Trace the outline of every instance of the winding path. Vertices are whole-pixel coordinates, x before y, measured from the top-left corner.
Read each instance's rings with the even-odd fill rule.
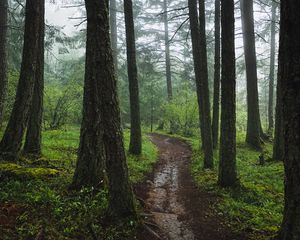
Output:
[[[138,239],[145,240],[151,239],[178,240],[246,240],[246,237],[233,232],[215,212],[212,207],[217,202],[217,197],[209,193],[201,191],[196,187],[190,173],[190,161],[192,153],[190,147],[184,142],[174,138],[158,134],[151,134],[151,140],[159,148],[159,159],[150,178],[147,182],[147,191],[142,194],[141,187],[138,187],[137,194],[144,198],[145,208],[150,214],[145,221],[151,222],[150,227],[160,235],[156,237],[148,233],[144,232]]]

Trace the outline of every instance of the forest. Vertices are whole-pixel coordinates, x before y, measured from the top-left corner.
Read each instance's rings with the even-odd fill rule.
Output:
[[[0,0],[0,240],[171,240],[300,240],[300,0]]]

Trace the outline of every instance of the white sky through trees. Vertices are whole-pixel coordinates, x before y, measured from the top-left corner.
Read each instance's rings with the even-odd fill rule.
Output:
[[[57,3],[58,4],[46,3],[46,20],[48,24],[64,27],[63,31],[68,35],[72,35],[73,32],[79,30],[74,26],[78,21],[79,20],[69,19],[72,18],[77,17],[79,16],[77,8],[67,8],[63,7],[64,5]]]

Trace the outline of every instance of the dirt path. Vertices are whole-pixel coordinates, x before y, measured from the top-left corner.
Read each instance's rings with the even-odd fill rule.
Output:
[[[147,191],[145,191],[145,186],[138,186],[136,190],[139,197],[144,199],[145,209],[150,213],[146,220],[148,224],[154,231],[160,233],[158,239],[181,240],[246,240],[246,237],[235,233],[217,216],[212,209],[212,205],[217,201],[217,197],[205,192],[199,191],[194,184],[189,170],[191,154],[190,147],[185,143],[177,139],[157,134],[151,134],[152,141],[159,149],[159,160],[155,167],[152,175],[147,182],[146,187]],[[137,238],[143,240],[156,238],[149,232],[145,231]]]

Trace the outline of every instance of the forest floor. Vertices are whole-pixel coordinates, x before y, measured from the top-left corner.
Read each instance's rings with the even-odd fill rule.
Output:
[[[261,153],[250,148],[244,143],[245,135],[242,131],[237,133],[237,167],[240,180],[240,187],[236,189],[220,189],[217,184],[218,172],[218,149],[214,151],[215,168],[211,170],[203,170],[203,154],[198,135],[187,137],[176,135],[169,136],[165,133],[157,134],[143,135],[143,154],[137,157],[127,154],[130,180],[141,203],[137,206],[144,219],[145,232],[136,239],[136,228],[140,222],[126,221],[122,222],[121,226],[107,225],[104,218],[108,203],[107,198],[107,190],[96,191],[92,188],[84,188],[79,192],[68,190],[76,164],[79,135],[79,126],[69,126],[64,129],[43,132],[43,157],[38,160],[22,159],[18,163],[0,162],[0,239],[6,240],[21,239],[34,239],[40,231],[44,230],[47,239],[53,240],[93,239],[91,231],[98,235],[99,239],[112,240],[151,240],[156,238],[149,232],[154,231],[160,235],[160,239],[199,239],[212,240],[216,239],[245,240],[268,240],[277,233],[282,218],[283,202],[283,163],[270,160],[272,144],[267,142],[264,146],[265,165],[259,165],[258,160]],[[124,132],[125,145],[127,150],[129,143],[129,130]]]
[[[19,162],[0,162],[0,240],[33,240],[42,232],[47,240],[93,240],[95,235],[104,240],[133,240],[136,230],[136,222],[126,219],[118,225],[108,225],[105,216],[107,211],[108,201],[107,189],[96,190],[88,187],[77,191],[68,190],[76,164],[79,135],[79,126],[67,126],[66,129],[43,131],[43,157],[35,160],[21,158]],[[158,157],[157,149],[148,136],[143,136],[143,153],[138,157],[127,154],[129,174],[132,184],[137,184],[144,180],[144,176],[152,171],[152,167]],[[129,131],[124,131],[124,141],[127,150],[129,143]]]
[[[196,186],[190,171],[192,152],[191,147],[186,143],[178,139],[159,134],[151,134],[151,140],[159,148],[159,159],[154,168],[153,172],[146,181],[135,188],[138,197],[144,199],[146,215],[145,222],[155,232],[150,234],[151,230],[145,231],[138,238],[142,240],[155,239],[154,233],[157,233],[156,239],[185,240],[247,240],[246,234],[239,233],[234,231],[217,212],[214,207],[219,198],[214,194],[203,191]]]

